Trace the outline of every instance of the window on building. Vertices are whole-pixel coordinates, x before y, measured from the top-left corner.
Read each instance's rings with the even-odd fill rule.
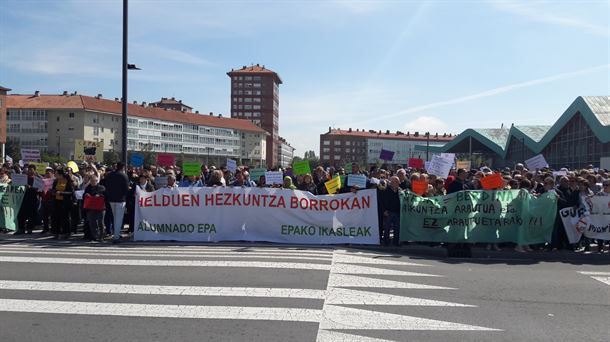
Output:
[[[341,152],[341,148],[336,148],[338,147],[334,148],[334,152],[339,153]]]
[[[335,140],[334,143],[335,146],[340,145],[341,145],[341,141],[339,140]]]
[[[334,158],[334,160],[340,160],[341,156],[339,155],[335,155]]]
[[[328,140],[323,140],[323,145],[330,145],[330,141]]]
[[[345,144],[346,146],[350,146],[350,141],[346,141]]]
[[[98,134],[99,136],[99,127],[93,127],[93,135],[97,136]],[[96,140],[97,142],[97,139]]]
[[[324,147],[323,150],[323,152],[330,152],[330,148],[326,147]]]
[[[71,118],[71,119],[75,117],[75,114],[72,112],[69,113],[69,118]]]

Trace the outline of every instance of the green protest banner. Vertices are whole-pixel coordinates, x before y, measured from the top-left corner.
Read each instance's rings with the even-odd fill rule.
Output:
[[[25,186],[15,186],[4,184],[0,184],[0,228],[5,228],[9,230],[15,230],[16,228],[17,215],[20,209],[25,192]]]
[[[294,176],[295,175],[303,175],[308,173],[311,174],[311,172],[310,165],[308,160],[304,160],[302,161],[298,161],[293,163],[292,167]]]
[[[189,176],[197,176],[201,174],[201,163],[195,162],[184,162],[183,165],[183,171],[184,175]]]
[[[440,196],[427,198],[418,196],[411,192],[401,193],[401,227],[400,238],[404,241],[415,241],[461,243],[488,243],[511,242],[521,245],[542,243],[550,241],[557,212],[557,202],[554,194],[546,194],[539,197],[534,197],[526,191],[518,190],[491,191],[463,191],[444,196]]]

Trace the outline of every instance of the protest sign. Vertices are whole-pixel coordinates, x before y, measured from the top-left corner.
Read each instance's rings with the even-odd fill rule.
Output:
[[[567,176],[567,171],[553,171],[553,177],[563,176]]]
[[[23,186],[27,185],[28,178],[27,174],[18,174],[14,173],[12,174],[11,175],[11,184],[17,186]]]
[[[17,226],[17,218],[23,199],[25,192],[25,187],[5,184],[0,184],[0,226],[9,230],[15,230]]]
[[[352,193],[329,196],[316,196],[304,191],[267,188],[205,188],[180,188],[176,190],[164,189],[149,193],[137,189],[135,216],[134,240],[139,241],[172,240],[177,241],[262,241],[301,244],[379,244],[376,190],[361,190],[356,194]]]
[[[5,156],[5,161],[10,165],[12,165],[13,161],[13,159],[8,155]]]
[[[266,184],[270,185],[275,184],[283,184],[283,173],[280,171],[266,171],[265,174],[265,180]]]
[[[428,182],[424,180],[424,181],[415,180],[411,182],[411,187],[413,192],[420,196],[426,193],[426,192],[428,188]]]
[[[155,177],[154,181],[155,185],[155,188],[158,189],[166,187],[168,183],[167,176],[157,176],[159,177]]]
[[[352,163],[346,163],[344,167],[345,172],[348,173],[352,173]]]
[[[431,162],[429,161],[425,161],[424,164],[424,168],[427,170],[430,168]]]
[[[337,176],[324,183],[327,190],[328,194],[333,194],[337,192],[341,187],[341,181],[340,177],[337,177]]]
[[[197,162],[184,162],[182,167],[184,175],[189,176],[199,176],[201,173],[201,163]]]
[[[34,178],[34,179],[32,187],[38,190],[39,191],[45,191],[45,184],[43,178],[39,176],[35,177]]]
[[[443,159],[454,160],[455,158],[455,153],[440,153],[440,157],[445,158]]]
[[[351,174],[347,176],[347,186],[349,187],[356,186],[362,189],[366,188],[366,177],[365,175],[357,174]]]
[[[339,175],[340,181],[341,183],[340,187],[344,187],[342,186],[345,185],[347,180],[347,176],[345,175]]]
[[[157,156],[157,163],[158,165],[163,167],[167,166],[171,166],[175,165],[175,158],[173,154],[163,153],[159,153]]]
[[[600,160],[600,165],[599,169],[601,169],[610,170],[610,157],[601,157]]]
[[[228,158],[226,162],[227,169],[232,173],[234,174],[236,172],[237,168],[237,162],[234,160]]]
[[[395,152],[383,149],[381,149],[379,159],[385,161],[391,161],[393,160],[394,154]]]
[[[252,168],[254,169],[249,169],[250,179],[250,180],[254,181],[258,183],[260,178],[260,176],[265,176],[266,168]]]
[[[559,211],[560,216],[569,241],[572,244],[579,242],[583,234],[588,238],[593,239],[610,240],[610,196],[593,196],[585,206],[565,208]]]
[[[484,191],[462,191],[445,196],[429,197],[420,197],[409,192],[401,193],[401,228],[400,239],[407,241],[422,241],[456,243],[490,243],[511,242],[521,245],[542,243],[550,241],[557,211],[557,203],[556,196],[552,194],[544,194],[538,197],[533,196],[524,190],[514,190]]]
[[[22,148],[21,151],[21,159],[25,161],[26,162],[39,162],[41,161],[40,150],[38,149],[26,149]]]
[[[135,167],[142,167],[144,163],[144,156],[139,154],[132,154],[131,157],[131,164]]]
[[[43,174],[48,166],[48,163],[38,162],[28,162],[29,165],[35,166],[37,172],[41,174]]]
[[[498,173],[494,173],[494,174],[481,178],[480,181],[483,189],[486,190],[493,190],[500,189],[504,187],[504,181],[502,175]]]
[[[529,159],[525,160],[525,163],[528,169],[532,170],[541,169],[542,169],[549,166],[542,154],[539,154]]]
[[[419,169],[424,168],[424,160],[419,158],[409,158],[408,161],[408,166],[412,168],[416,168]]]
[[[470,160],[462,161],[458,160],[456,163],[456,168],[458,169],[462,168],[463,169],[470,170],[471,168],[471,162]]]
[[[76,200],[81,200],[83,199],[84,191],[85,190],[78,190],[74,191],[74,193]]]
[[[311,172],[310,165],[308,160],[302,160],[304,161],[300,161],[294,162],[292,168],[294,175],[298,175],[311,174]]]
[[[80,161],[84,161],[103,162],[103,142],[90,141],[84,140],[75,139],[74,160]]]
[[[429,174],[434,175],[438,177],[446,178],[448,175],[450,170],[453,163],[453,160],[452,160],[435,155],[433,157],[428,170],[427,170]]]

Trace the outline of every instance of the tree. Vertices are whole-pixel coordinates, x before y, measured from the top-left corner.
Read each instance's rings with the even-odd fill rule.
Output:
[[[18,162],[17,161],[21,159],[21,149],[20,142],[16,140],[8,138],[7,138],[5,146],[5,154],[9,156],[13,159],[16,164]]]
[[[310,151],[306,151],[304,155],[304,159],[309,160],[319,160],[319,158],[317,158],[314,151],[312,150],[308,150]]]

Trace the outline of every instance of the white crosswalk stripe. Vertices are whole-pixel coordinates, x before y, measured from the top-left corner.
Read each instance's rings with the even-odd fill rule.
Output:
[[[587,275],[591,277],[591,278],[600,282],[607,285],[610,285],[610,272],[587,271],[581,271],[577,273],[579,273],[583,275]]]
[[[211,269],[241,272],[241,269],[280,272],[295,270],[306,272],[329,271],[326,288],[296,288],[233,286],[205,286],[201,284],[175,285],[147,283],[118,283],[116,278],[106,282],[78,281],[54,281],[39,279],[7,279],[0,274],[0,312],[46,314],[202,319],[318,323],[317,342],[359,341],[370,342],[389,342],[387,339],[364,336],[345,329],[367,331],[375,330],[482,331],[498,331],[493,328],[377,311],[370,306],[419,307],[434,310],[450,307],[463,310],[474,309],[475,305],[432,299],[429,295],[416,296],[433,291],[456,291],[456,288],[433,284],[445,279],[442,275],[428,272],[434,268],[422,263],[411,262],[408,258],[349,250],[307,249],[260,247],[255,248],[195,246],[122,247],[37,245],[0,246],[0,262],[4,264],[32,265],[43,264],[48,268],[63,265],[85,268],[101,266],[121,266],[143,268],[155,266],[172,267],[196,267],[204,272]],[[202,305],[171,304],[181,296],[190,296]],[[36,299],[23,299],[23,293],[36,293]],[[232,298],[240,300],[228,306]],[[103,293],[103,297],[86,297]],[[410,290],[409,297],[403,293]],[[65,295],[53,297],[60,293]]]

